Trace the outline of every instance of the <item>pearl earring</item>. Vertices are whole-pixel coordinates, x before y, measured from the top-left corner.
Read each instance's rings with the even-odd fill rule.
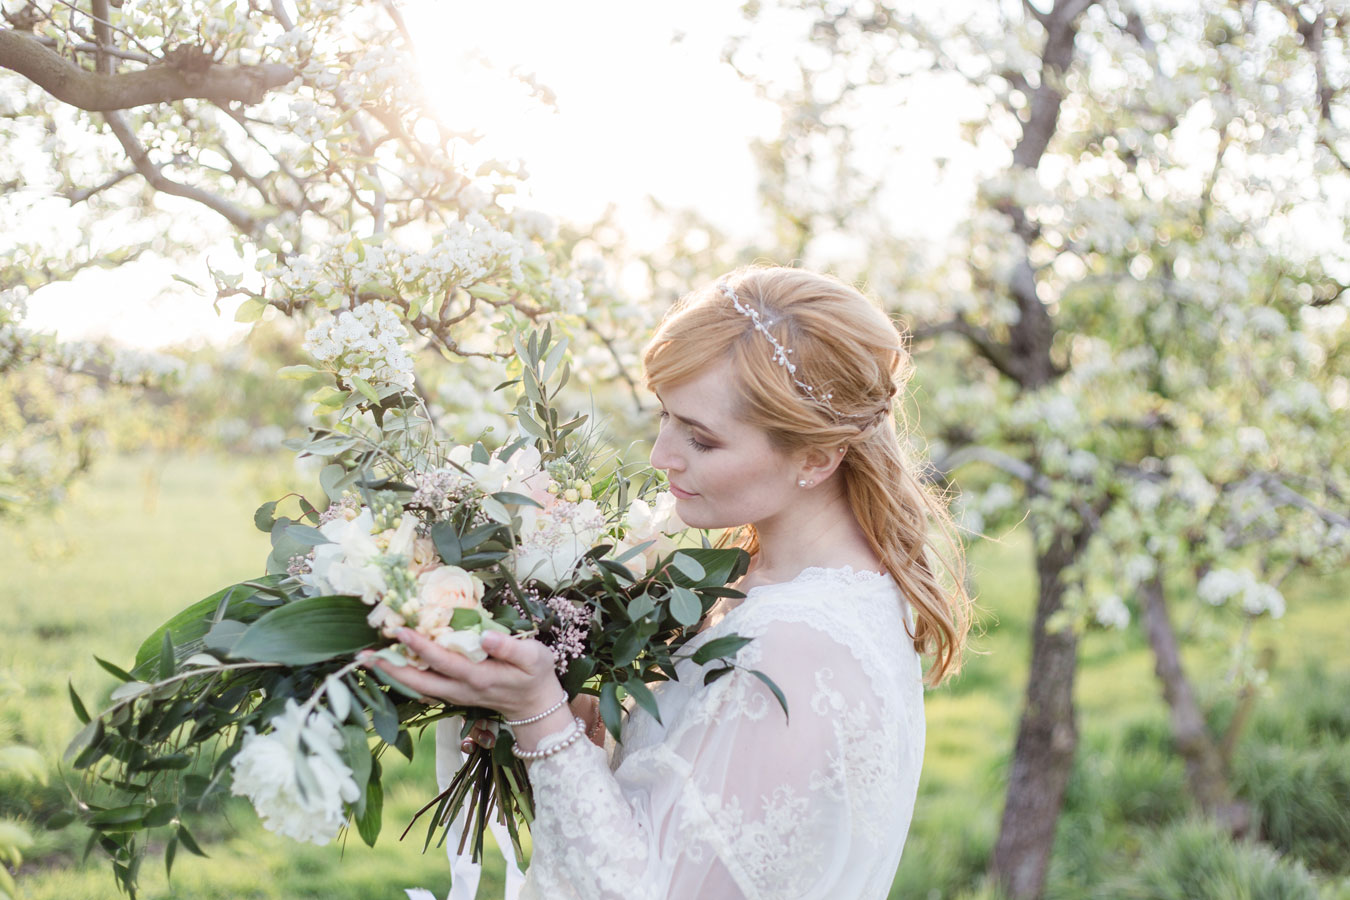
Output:
[[[807,487],[807,483],[805,479],[798,480],[798,486],[803,488]]]

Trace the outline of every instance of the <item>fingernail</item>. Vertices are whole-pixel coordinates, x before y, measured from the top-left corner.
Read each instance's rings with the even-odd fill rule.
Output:
[[[486,650],[493,650],[500,646],[503,639],[502,635],[496,632],[487,632],[481,636],[481,646]]]
[[[469,740],[465,740],[461,745],[461,750],[466,754],[470,753],[474,748],[473,742]]]
[[[411,629],[405,628],[399,628],[396,633],[397,638],[401,641],[406,641],[411,638],[413,633]]]

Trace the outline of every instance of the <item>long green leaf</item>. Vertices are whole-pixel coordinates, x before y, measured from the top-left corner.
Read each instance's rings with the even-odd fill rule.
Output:
[[[716,658],[733,655],[752,640],[736,634],[729,634],[709,641],[700,647],[691,657],[694,663],[702,665]]]
[[[606,682],[601,689],[599,704],[600,713],[606,727],[617,741],[620,739],[620,733],[622,717],[622,707],[617,696],[617,688],[614,682]]]
[[[782,691],[770,677],[758,670],[748,670],[753,675],[766,685],[776,698],[783,710],[785,715],[785,721],[789,721],[788,704]]]
[[[372,773],[372,777],[367,786],[364,812],[356,820],[357,828],[362,840],[369,846],[374,846],[382,825],[383,790],[376,773]]]
[[[343,596],[322,596],[295,601],[274,609],[254,622],[233,646],[230,654],[238,658],[291,665],[306,665],[324,661],[337,656],[349,656],[378,642],[378,634],[366,621],[368,609],[359,598]]]
[[[722,586],[746,573],[749,562],[749,554],[738,548],[721,549],[711,548],[682,548],[678,553],[694,560],[704,569],[704,575],[695,586]]]
[[[169,633],[179,658],[185,658],[204,649],[201,640],[210,629],[214,615],[227,596],[233,592],[222,617],[247,620],[261,614],[262,610],[244,602],[257,590],[244,585],[231,585],[185,608],[154,631],[141,645],[136,654],[133,675],[145,679],[159,658],[163,645],[163,635]],[[267,576],[256,580],[259,586],[274,587],[285,576]]]
[[[659,723],[661,723],[661,719],[658,705],[654,696],[646,684],[639,679],[631,679],[623,684],[625,688],[635,699],[637,703]]]

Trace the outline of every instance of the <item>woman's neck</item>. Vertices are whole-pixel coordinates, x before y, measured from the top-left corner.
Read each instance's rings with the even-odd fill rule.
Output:
[[[881,570],[882,564],[870,547],[863,531],[847,502],[840,484],[826,483],[804,497],[803,501],[762,522],[754,523],[759,547],[743,583],[758,584],[792,580],[804,569],[812,567],[835,568],[850,566],[856,569]]]

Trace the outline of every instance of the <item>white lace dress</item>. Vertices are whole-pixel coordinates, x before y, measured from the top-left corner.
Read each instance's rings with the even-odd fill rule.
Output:
[[[663,723],[630,704],[621,744],[609,754],[585,740],[530,765],[536,805],[532,857],[520,897],[541,900],[690,900],[698,898],[885,898],[891,887],[911,820],[925,743],[920,661],[905,630],[906,605],[889,575],[810,567],[790,582],[751,588],[745,600],[687,644],[689,650],[730,631],[755,639],[735,656],[737,664],[765,672],[785,692],[791,722],[759,678],[739,669],[704,687],[704,669],[685,659],[676,666],[680,680],[653,685]]]

